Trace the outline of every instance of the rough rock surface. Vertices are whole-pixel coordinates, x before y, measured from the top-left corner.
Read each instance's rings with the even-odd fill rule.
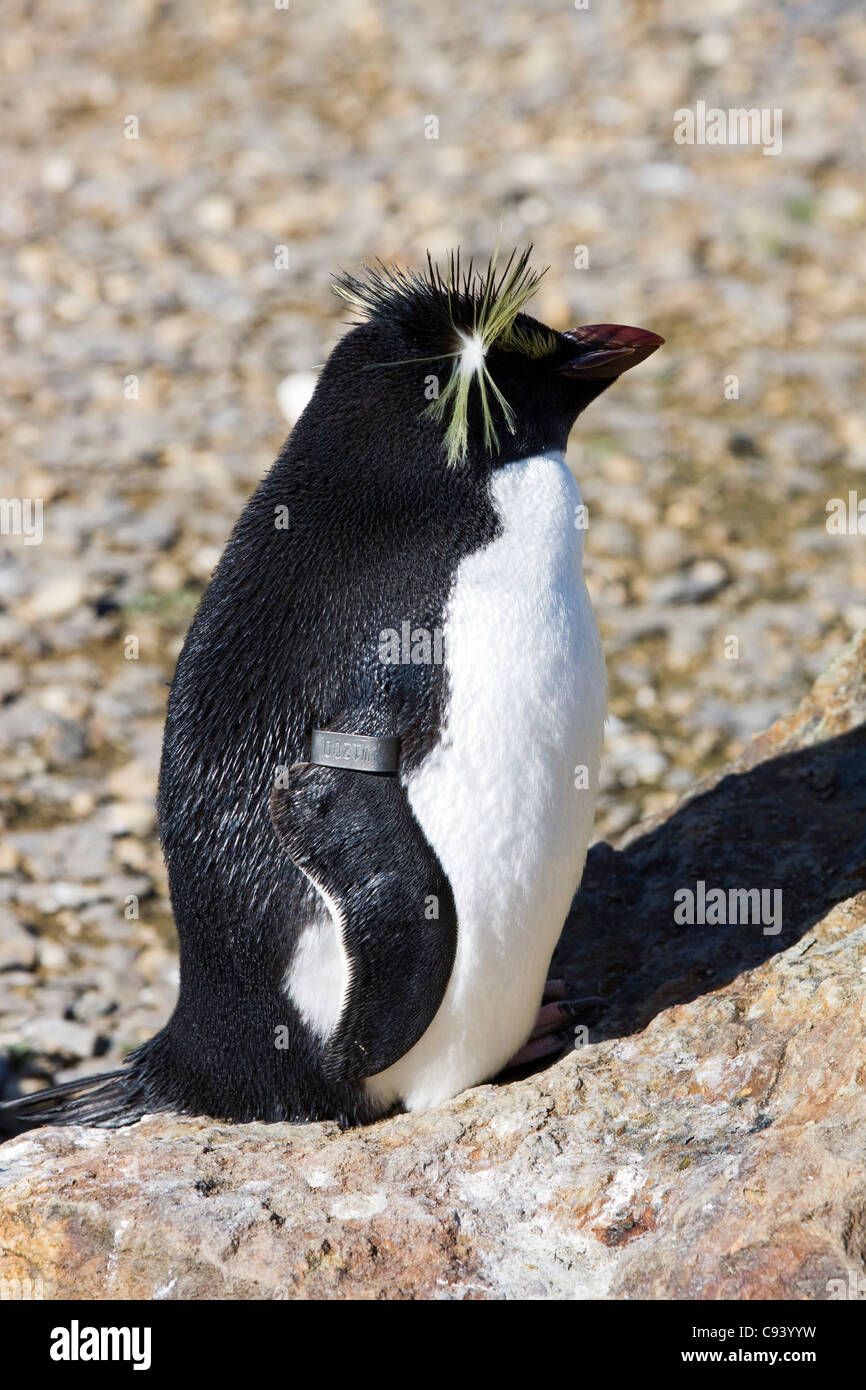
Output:
[[[866,1050],[862,996],[866,958],[866,640],[864,633],[837,660],[796,712],[753,741],[727,775],[703,785],[672,814],[640,827],[620,852],[598,843],[560,945],[559,964],[609,1002],[586,1044],[533,1076],[478,1088],[431,1113],[397,1118],[344,1134],[334,1126],[238,1126],[156,1116],[122,1131],[44,1129],[0,1146],[0,1279],[71,1298],[827,1298],[829,1280],[861,1280],[866,1260]],[[754,925],[676,925],[673,893],[700,881],[710,887],[783,890],[781,931]]]

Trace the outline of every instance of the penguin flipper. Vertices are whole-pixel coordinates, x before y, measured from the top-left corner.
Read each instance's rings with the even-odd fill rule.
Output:
[[[439,1008],[451,974],[457,942],[456,912],[450,883],[413,814],[398,778],[301,762],[290,769],[288,786],[271,791],[270,815],[283,850],[322,893],[337,918],[349,964],[349,980],[340,1018],[325,1045],[323,1071],[330,1081],[360,1078],[380,1073],[408,1052],[425,1032]]]

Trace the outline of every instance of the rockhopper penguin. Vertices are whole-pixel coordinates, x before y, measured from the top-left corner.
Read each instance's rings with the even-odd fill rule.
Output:
[[[12,1102],[11,1110],[33,1122],[126,1123],[148,1112],[170,1110],[244,1120],[368,1122],[395,1107],[427,1108],[561,1043],[548,1035],[569,1018],[569,1003],[542,1002],[548,965],[583,868],[593,817],[605,707],[605,663],[582,573],[581,496],[563,455],[573,421],[612,381],[663,343],[654,332],[606,324],[557,333],[523,312],[537,282],[526,253],[463,272],[457,256],[421,275],[379,267],[335,282],[359,318],[325,363],[312,399],[235,527],[185,641],[171,688],[159,784],[159,822],[180,941],[180,993],[171,1021],[114,1072]]]

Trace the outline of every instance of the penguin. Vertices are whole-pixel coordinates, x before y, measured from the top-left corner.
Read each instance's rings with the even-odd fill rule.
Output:
[[[665,341],[652,331],[606,323],[557,332],[525,312],[541,277],[530,266],[530,249],[462,267],[458,252],[417,272],[377,264],[334,280],[354,314],[279,456],[239,517],[188,633],[171,683],[159,777],[158,818],[180,948],[180,993],[169,1023],[115,1070],[8,1103],[4,1108],[26,1123],[126,1124],[150,1112],[170,1111],[238,1121],[369,1123],[393,1111],[428,1109],[518,1063],[563,1047],[556,1031],[578,1014],[560,983],[545,984],[549,962],[580,879],[592,828],[606,706],[604,655],[583,576],[584,507],[564,451],[573,422],[598,395]]]

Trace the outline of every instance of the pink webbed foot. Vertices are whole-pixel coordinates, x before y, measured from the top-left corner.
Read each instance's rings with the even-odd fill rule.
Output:
[[[563,979],[551,979],[546,982],[541,1006],[530,1037],[521,1049],[510,1059],[504,1070],[508,1070],[534,1062],[562,1051],[569,1041],[575,1025],[605,1000],[600,996],[577,997],[574,990]]]

